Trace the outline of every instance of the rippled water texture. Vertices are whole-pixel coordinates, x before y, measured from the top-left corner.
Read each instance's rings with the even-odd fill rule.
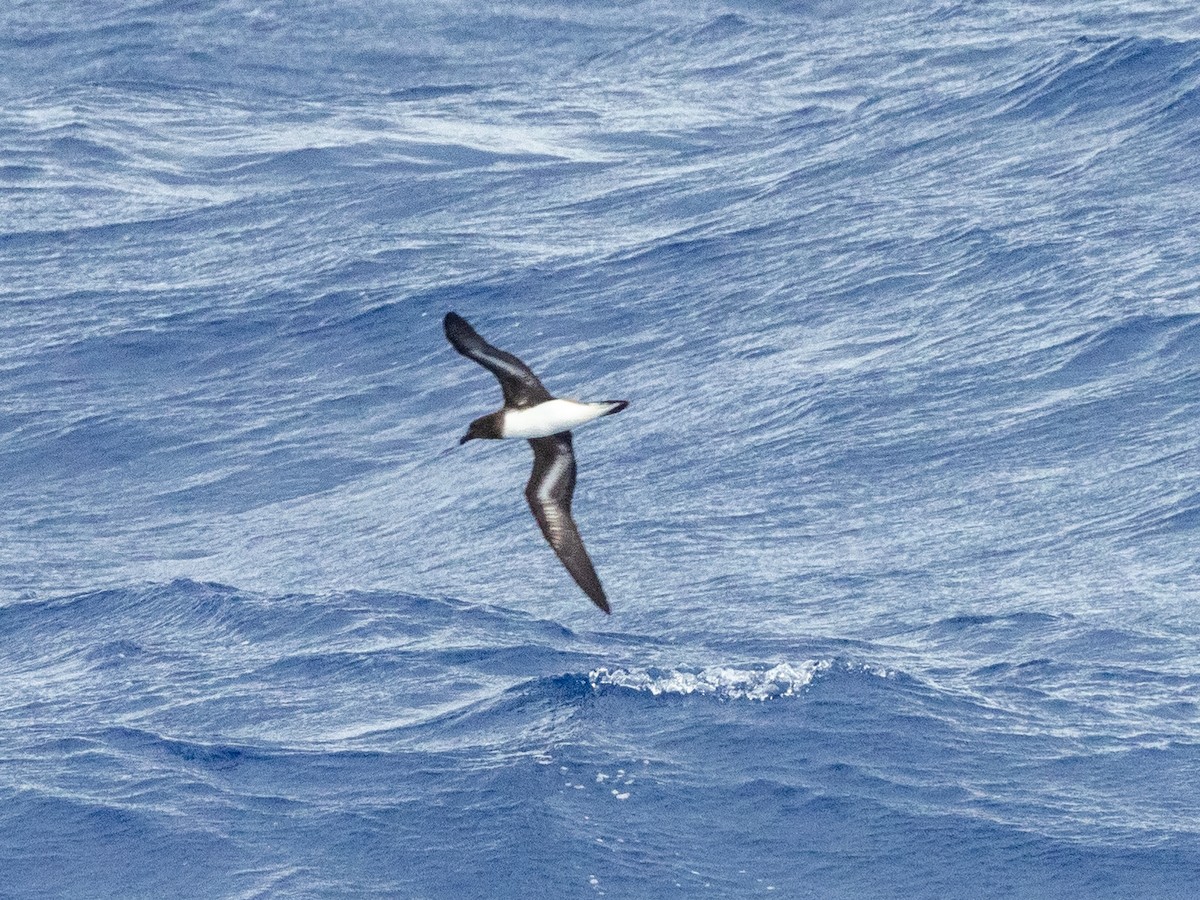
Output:
[[[1200,15],[1180,3],[523,3],[250,2],[38,4],[16,0],[0,7],[0,769],[0,894],[24,897],[1112,897],[1191,897],[1200,863],[1200,563]],[[495,379],[448,347],[439,323],[451,308],[534,367],[552,392],[582,399],[629,398],[628,410],[578,430],[576,518],[615,610],[600,616],[546,548],[521,495],[531,460],[523,443],[455,445],[467,422],[499,405]]]

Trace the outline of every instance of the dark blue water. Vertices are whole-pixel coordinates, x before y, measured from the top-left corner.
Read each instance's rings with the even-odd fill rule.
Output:
[[[10,897],[507,897],[1194,898],[1200,849],[1200,18],[1181,3],[587,3],[189,2],[46,4],[14,0],[0,7],[0,896]],[[439,322],[451,308],[531,364],[556,394],[631,400],[626,412],[577,431],[577,519],[615,609],[599,615],[545,546],[521,494],[531,459],[524,443],[454,445],[469,420],[499,405],[495,380],[447,346]]]

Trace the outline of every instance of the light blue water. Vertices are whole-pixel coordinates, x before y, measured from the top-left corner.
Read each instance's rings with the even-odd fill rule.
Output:
[[[0,877],[11,897],[1193,897],[1200,861],[1200,175],[1200,15],[1176,3],[594,3],[176,2],[50,5],[17,1],[0,6]],[[557,394],[631,400],[628,411],[578,431],[576,517],[615,609],[600,616],[546,548],[521,495],[531,459],[524,444],[453,446],[469,420],[499,405],[495,380],[448,347],[439,322],[450,308],[530,363]]]

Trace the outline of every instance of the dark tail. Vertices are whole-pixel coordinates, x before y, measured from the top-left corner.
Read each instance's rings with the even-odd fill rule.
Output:
[[[629,401],[625,400],[619,400],[617,401],[604,401],[602,402],[614,404],[614,408],[602,414],[606,416],[617,413],[625,409],[629,405]]]

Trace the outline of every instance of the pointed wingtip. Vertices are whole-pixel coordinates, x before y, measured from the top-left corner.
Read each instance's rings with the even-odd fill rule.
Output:
[[[470,349],[472,344],[482,343],[482,339],[466,319],[452,311],[444,315],[443,326],[445,336],[458,352],[463,355],[472,356]]]
[[[576,581],[596,606],[607,615],[611,615],[611,608],[604,590],[593,570],[592,574],[595,583],[590,584],[585,584],[576,577]],[[576,574],[572,572],[573,577]]]
[[[464,353],[464,341],[468,340],[472,330],[464,318],[452,311],[444,315],[443,324],[444,335],[457,352]]]

